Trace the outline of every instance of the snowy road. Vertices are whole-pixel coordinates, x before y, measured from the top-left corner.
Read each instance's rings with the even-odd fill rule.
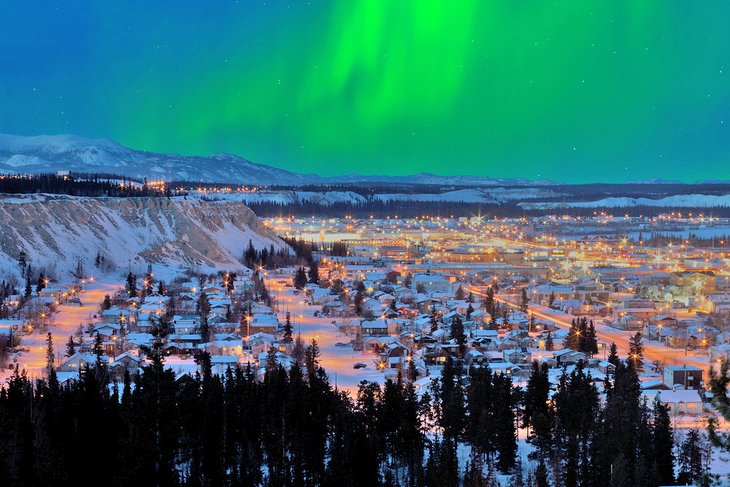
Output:
[[[383,372],[377,371],[373,361],[377,355],[353,351],[352,346],[337,346],[336,343],[349,343],[352,337],[340,333],[332,318],[314,316],[314,311],[321,311],[321,306],[307,304],[304,296],[295,294],[296,288],[288,287],[278,281],[289,279],[288,275],[274,275],[267,278],[266,285],[276,298],[279,305],[279,319],[283,322],[286,311],[290,312],[295,334],[300,333],[305,345],[311,343],[312,338],[316,340],[320,349],[320,364],[327,372],[333,386],[336,385],[338,389],[347,391],[354,399],[360,382],[364,380],[383,383],[385,379]],[[367,368],[359,369],[353,369],[354,364],[359,362],[367,364]],[[356,323],[359,318],[353,317],[351,322]],[[337,324],[345,320],[341,318],[337,318]]]
[[[99,307],[106,294],[112,295],[119,285],[106,282],[97,282],[87,285],[79,297],[83,307],[76,304],[62,304],[57,307],[58,312],[48,318],[47,325],[35,329],[32,334],[22,336],[20,347],[29,351],[19,355],[18,364],[21,369],[25,369],[30,377],[43,377],[45,373],[47,345],[46,341],[48,332],[52,333],[57,366],[65,351],[65,345],[70,335],[74,335],[78,330],[80,325],[87,325],[99,311]]]

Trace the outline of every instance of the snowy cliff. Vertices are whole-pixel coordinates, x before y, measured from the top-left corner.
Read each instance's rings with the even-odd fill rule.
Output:
[[[168,198],[85,198],[51,195],[0,196],[0,274],[12,274],[17,267],[17,258],[23,250],[35,268],[44,267],[61,271],[68,269],[80,257],[89,266],[93,265],[97,253],[104,255],[115,265],[121,267],[138,262],[161,262],[218,267],[232,266],[240,267],[239,259],[250,239],[257,248],[273,246],[280,248],[284,243],[260,222],[251,209],[239,202],[209,202],[197,199]]]

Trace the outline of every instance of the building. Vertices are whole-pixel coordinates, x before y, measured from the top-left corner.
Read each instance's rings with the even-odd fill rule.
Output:
[[[698,389],[701,387],[703,379],[703,372],[701,368],[694,366],[664,366],[663,379],[665,385],[669,387],[680,386],[686,389]]]

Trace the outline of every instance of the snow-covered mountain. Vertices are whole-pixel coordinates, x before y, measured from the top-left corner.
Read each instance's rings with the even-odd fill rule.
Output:
[[[471,176],[442,176],[426,173],[404,176],[370,176],[357,174],[326,178],[312,174],[299,174],[269,166],[255,163],[231,154],[216,154],[208,156],[188,156],[141,151],[128,148],[108,139],[94,139],[73,135],[55,135],[23,136],[0,134],[0,173],[35,173],[65,171],[80,172],[111,173],[137,178],[147,177],[157,179],[198,181],[258,185],[306,185],[352,183],[366,184],[371,183],[414,184],[453,186],[542,186],[554,184],[546,180],[532,181],[524,179],[499,179]]]
[[[213,267],[241,268],[239,260],[250,239],[256,248],[281,247],[285,245],[274,233],[264,226],[249,208],[240,202],[210,202],[195,198],[90,198],[40,194],[0,198],[0,274],[9,275],[18,274],[17,258],[24,251],[34,267],[60,271],[71,268],[79,258],[88,266],[93,265],[97,253],[104,255],[112,267],[122,268],[147,261]]]
[[[205,157],[155,153],[130,149],[107,139],[91,139],[73,135],[37,136],[28,137],[0,134],[0,173],[33,173],[61,171],[111,173],[137,178],[146,177],[150,178],[260,185],[282,184],[287,185],[299,185],[320,181],[319,176],[297,174],[265,165],[257,164],[231,154],[216,154]]]

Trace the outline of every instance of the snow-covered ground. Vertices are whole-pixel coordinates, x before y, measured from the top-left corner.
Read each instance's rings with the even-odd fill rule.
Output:
[[[69,336],[76,334],[80,327],[88,324],[99,311],[99,307],[106,294],[113,295],[120,285],[110,281],[96,281],[85,286],[79,297],[82,305],[74,304],[62,304],[57,307],[58,311],[47,318],[46,326],[37,327],[32,333],[20,337],[21,343],[20,348],[29,350],[19,354],[17,361],[20,369],[25,369],[30,377],[43,377],[45,374],[47,346],[47,333],[51,332],[57,366],[65,351],[65,345]],[[8,368],[0,371],[0,381],[4,380],[11,372]]]
[[[289,311],[293,322],[295,335],[300,333],[305,345],[311,343],[312,339],[316,340],[321,352],[320,364],[327,372],[331,383],[341,390],[347,391],[354,398],[360,382],[364,380],[382,383],[385,379],[384,374],[376,369],[374,361],[376,355],[353,351],[352,345],[342,346],[337,344],[350,343],[352,337],[340,333],[337,325],[345,319],[334,319],[326,317],[315,317],[313,313],[321,311],[321,306],[310,305],[299,295],[295,294],[296,289],[292,287],[287,287],[277,281],[291,277],[287,275],[270,275],[267,280],[267,287],[277,299],[279,306],[279,318],[283,322],[285,312]],[[360,369],[354,369],[355,363],[365,363],[367,367]]]
[[[613,197],[591,201],[557,202],[531,202],[519,203],[520,206],[526,209],[555,209],[568,207],[581,208],[617,208],[641,206],[667,207],[670,208],[683,208],[726,207],[730,206],[730,195],[722,195],[688,194],[686,195],[675,195],[657,199],[643,198]]]

